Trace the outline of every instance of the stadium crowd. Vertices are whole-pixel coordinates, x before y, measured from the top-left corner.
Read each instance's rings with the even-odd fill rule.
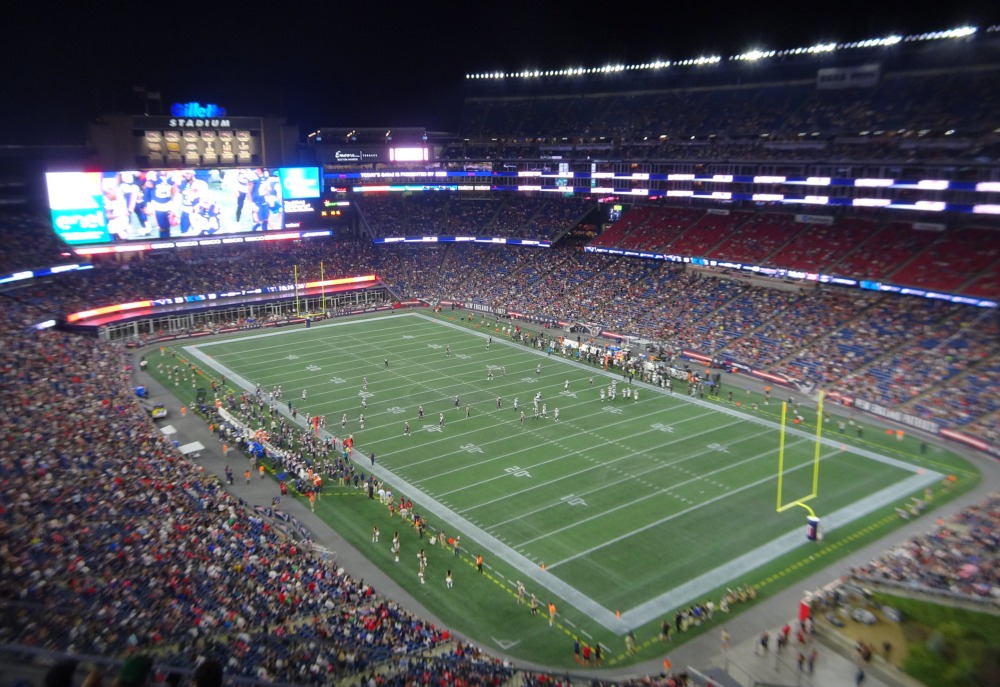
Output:
[[[58,315],[115,303],[288,284],[295,266],[302,281],[329,278],[376,273],[396,295],[463,301],[545,322],[593,322],[608,330],[787,375],[1000,442],[1000,321],[996,311],[934,301],[795,284],[772,288],[736,275],[713,275],[668,263],[585,253],[572,243],[545,250],[472,245],[378,246],[363,240],[236,245],[94,259],[94,269],[14,284],[0,298],[0,601],[4,615],[0,641],[81,655],[149,655],[161,666],[208,665],[262,682],[322,684],[347,676],[362,685],[504,684],[516,673],[512,664],[457,641],[352,576],[319,550],[291,538],[180,453],[157,430],[131,390],[125,352],[115,344],[31,325]],[[755,66],[754,89],[687,75],[644,92],[481,98],[466,101],[461,143],[445,147],[446,159],[552,158],[564,153],[622,160],[888,161],[975,164],[1000,161],[995,129],[1000,100],[994,69],[908,69],[891,64],[872,88],[817,89],[814,63],[799,68]],[[790,216],[736,211],[724,214],[689,208],[640,208],[626,214],[593,243],[598,246],[699,256],[872,279],[995,299],[1000,295],[1000,254],[994,229],[967,226],[946,232],[918,230],[909,223],[836,218],[832,225],[796,223]],[[556,239],[593,209],[585,201],[490,194],[413,193],[362,196],[357,202],[366,230],[375,237],[447,234]],[[993,601],[1000,597],[1000,496],[996,495],[851,572],[855,578]],[[315,466],[331,480],[378,486],[331,446],[278,422],[269,438],[285,451],[277,464],[304,494],[310,490],[302,476]],[[0,223],[0,274],[79,261],[33,216],[7,214]],[[248,394],[229,404],[231,414],[260,424],[272,422],[266,403]],[[678,687],[682,675],[663,675],[612,684]],[[562,675],[522,674],[524,685],[573,685]],[[138,669],[123,686],[142,687],[150,666],[129,661],[122,670]],[[698,604],[677,614],[677,630],[707,610]],[[235,427],[213,417],[215,431],[228,440]],[[752,589],[725,596],[724,603],[752,596]]]
[[[830,161],[871,160],[921,162],[966,161],[996,161],[999,150],[991,133],[995,126],[996,94],[988,87],[993,72],[958,68],[932,75],[918,70],[892,69],[867,89],[817,89],[815,64],[793,66],[786,61],[776,68],[757,64],[752,74],[733,71],[716,75],[668,74],[655,90],[645,83],[642,93],[636,85],[622,93],[559,94],[560,80],[553,80],[548,98],[498,92],[494,98],[487,83],[482,97],[466,102],[462,125],[463,145],[451,145],[444,153],[456,158],[497,159],[536,158],[555,153],[592,154],[608,159],[659,160],[781,160]],[[755,82],[755,88],[731,87],[734,80]]]
[[[0,595],[13,622],[4,623],[3,641],[80,654],[116,655],[131,649],[155,652],[166,664],[187,665],[200,655],[218,658],[228,672],[272,681],[322,684],[346,670],[362,670],[397,653],[435,647],[448,638],[448,632],[427,624],[349,576],[321,555],[283,536],[223,489],[219,481],[179,454],[153,426],[129,387],[124,353],[119,347],[50,329],[25,335],[22,326],[40,313],[28,307],[7,307],[3,311],[2,347],[5,352],[0,423],[4,449],[0,458],[0,529],[2,533]]]
[[[796,216],[765,213],[702,211],[667,206],[638,208],[625,214],[591,244],[597,246],[746,263],[782,270],[793,270],[871,280],[885,280],[894,284],[995,299],[999,295],[997,276],[1000,265],[1000,246],[996,228],[965,227],[946,232],[921,228],[911,223],[889,222],[881,223],[859,218],[828,217],[829,224],[802,221]]]
[[[324,684],[333,676],[355,675],[362,684],[368,674],[380,684],[502,684],[516,672],[511,664],[458,642],[429,657],[421,653],[446,641],[449,633],[420,621],[305,546],[291,541],[248,510],[215,479],[180,455],[151,425],[130,390],[123,352],[113,345],[49,330],[25,334],[23,327],[43,314],[28,305],[4,309],[3,344],[2,433],[0,527],[2,531],[0,591],[5,604],[4,640],[52,650],[111,656],[140,652],[151,655],[160,666],[193,666],[209,658],[228,675],[243,675],[266,681]],[[990,598],[1000,591],[1000,562],[996,558],[1000,496],[959,513],[954,521],[893,550],[852,575]],[[682,675],[664,675],[620,684],[684,685]],[[677,615],[677,631],[712,610],[700,605]],[[531,684],[573,684],[569,678],[534,673],[523,676]],[[754,592],[736,592],[719,603],[720,612]]]
[[[508,662],[451,639],[447,631],[424,622],[354,579],[321,552],[288,537],[175,448],[152,424],[131,389],[128,365],[122,347],[50,329],[26,332],[25,327],[45,314],[32,306],[11,302],[1,315],[0,346],[6,353],[2,370],[0,430],[4,450],[0,459],[0,600],[6,620],[0,633],[1,641],[72,655],[131,656],[122,668],[140,686],[163,676],[207,663],[228,675],[289,684],[328,684],[331,678],[355,677],[359,684],[504,684],[517,670]],[[293,470],[328,453],[329,446],[312,445],[307,436],[283,424],[269,439],[290,449],[279,468]],[[231,408],[257,425],[266,424],[267,404],[246,396]],[[326,461],[332,479],[352,465]],[[213,415],[220,437],[230,439],[230,427]]]
[[[363,240],[315,241],[210,247],[189,253],[163,251],[126,261],[95,259],[95,269],[28,283],[5,294],[10,301],[36,307],[52,316],[117,303],[291,283],[293,266],[302,281],[319,279],[321,262],[326,277],[376,273],[397,296],[469,302],[543,321],[600,323],[601,329],[665,344],[668,349],[693,351],[722,361],[744,364],[818,385],[851,398],[865,399],[996,440],[998,409],[991,393],[1000,365],[1000,354],[993,345],[1000,330],[996,310],[866,291],[766,283],[736,275],[721,276],[667,262],[585,253],[571,242],[560,242],[550,249],[504,248],[471,244],[375,245]]]
[[[492,141],[474,141],[445,147],[441,159],[455,162],[486,159],[517,161],[538,161],[557,156],[569,159],[610,159],[630,162],[715,163],[749,162],[756,163],[786,162],[791,164],[810,163],[854,163],[876,161],[880,163],[902,163],[928,166],[962,162],[979,164],[995,162],[1000,158],[1000,146],[993,135],[984,133],[942,136],[940,130],[933,136],[921,136],[917,130],[895,131],[870,131],[865,135],[837,135],[830,132],[795,132],[784,130],[751,134],[651,137],[602,139],[598,136],[577,134],[566,137],[535,136],[524,139],[511,135]]]
[[[851,577],[860,581],[904,586],[910,589],[1000,603],[1000,540],[997,533],[1000,529],[1000,494],[993,494],[984,501],[961,511],[947,521],[939,520],[934,528],[925,534],[916,536],[887,551],[867,564],[850,570]]]
[[[3,214],[0,224],[0,276],[23,270],[46,267],[78,261],[52,231],[49,223],[32,213],[14,213],[8,212]]]
[[[370,232],[377,237],[414,236],[492,236],[508,238],[552,239],[570,228],[593,207],[582,199],[564,199],[490,195],[483,197],[468,197],[455,193],[438,193],[408,194],[388,193],[380,195],[364,194],[356,203]]]
[[[588,255],[572,248],[512,251],[465,245],[422,252],[347,241],[341,244],[305,243],[295,246],[209,249],[192,255],[169,253],[36,284],[6,295],[2,317],[3,381],[0,527],[2,531],[0,591],[13,622],[5,624],[5,640],[70,652],[117,656],[126,651],[149,651],[164,665],[192,665],[199,657],[216,659],[228,673],[275,681],[323,683],[333,675],[379,673],[389,685],[452,678],[500,683],[514,671],[503,661],[457,647],[433,659],[414,654],[445,643],[449,635],[384,599],[316,552],[287,538],[180,455],[154,429],[129,389],[125,359],[119,347],[52,330],[25,331],[58,308],[93,306],[93,293],[114,303],[124,294],[145,297],[217,289],[216,274],[232,289],[285,280],[290,266],[326,264],[328,274],[359,274],[375,270],[393,284],[412,284],[426,296],[466,298],[555,317],[566,312],[606,320],[611,312],[624,327],[670,336],[695,348],[729,350],[740,328],[784,330],[794,353],[803,342],[837,337],[834,342],[805,348],[802,356],[838,355],[839,340],[876,339],[892,352],[914,344],[931,352],[942,347],[973,372],[935,373],[921,383],[948,397],[938,381],[994,374],[999,367],[989,345],[996,326],[995,316],[956,306],[869,295],[860,300],[840,292],[796,293],[701,276],[659,263]],[[900,578],[921,574],[929,586],[944,585],[980,594],[995,578],[997,563],[982,553],[996,548],[987,528],[998,512],[996,502],[962,516],[965,522],[912,547],[904,562],[873,564],[875,572]],[[990,406],[972,393],[989,394],[988,379],[959,386],[971,413]],[[926,553],[947,541],[947,560]],[[782,347],[777,344],[763,351],[780,364]],[[863,347],[842,359],[872,360]],[[786,333],[792,311],[798,332]],[[346,464],[332,462],[334,480]]]

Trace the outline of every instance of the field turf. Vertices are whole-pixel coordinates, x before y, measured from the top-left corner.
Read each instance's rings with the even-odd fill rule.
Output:
[[[305,328],[258,331],[235,337],[178,346],[174,351],[204,374],[238,389],[282,387],[281,411],[288,416],[290,400],[302,425],[306,415],[325,415],[328,433],[354,436],[356,465],[387,483],[396,497],[409,497],[434,532],[460,538],[462,553],[418,539],[384,508],[350,490],[327,484],[316,511],[453,628],[514,656],[551,665],[570,665],[572,638],[604,646],[607,666],[660,654],[659,623],[680,608],[720,597],[726,588],[753,584],[762,596],[810,572],[899,523],[895,508],[930,489],[939,499],[948,497],[939,487],[946,475],[957,475],[952,493],[971,487],[979,477],[968,464],[936,446],[920,454],[916,440],[887,438],[867,427],[867,437],[839,433],[835,415],[817,444],[815,407],[801,409],[800,423],[786,422],[781,506],[811,495],[815,460],[819,456],[818,491],[805,504],[822,519],[823,541],[806,542],[806,507],[776,511],[781,401],[725,387],[717,400],[688,396],[686,381],[674,381],[674,393],[636,382],[638,398],[624,398],[621,374],[513,342],[492,322],[466,322],[453,316],[406,313],[338,321]],[[517,580],[540,600],[537,618],[515,600]],[[428,549],[427,585],[417,581],[416,551]],[[403,553],[397,565],[388,549],[395,529],[402,529]],[[636,656],[624,655],[623,635],[632,630],[637,638]],[[533,418],[532,399],[539,393],[548,417]],[[379,545],[371,544],[370,529],[377,524],[382,532]],[[553,627],[548,627],[548,602],[559,610]],[[447,591],[443,576],[451,568],[456,588]],[[600,400],[615,380],[617,400]],[[477,553],[485,558],[483,574],[473,565]]]

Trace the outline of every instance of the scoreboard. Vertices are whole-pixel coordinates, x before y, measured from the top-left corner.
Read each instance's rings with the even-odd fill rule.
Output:
[[[330,227],[347,219],[348,203],[324,198],[321,172],[318,167],[284,167],[270,170],[262,167],[239,167],[224,169],[148,169],[138,170],[46,173],[46,180],[53,229],[65,243],[76,246],[198,238],[257,233],[264,234],[291,229],[316,229]]]

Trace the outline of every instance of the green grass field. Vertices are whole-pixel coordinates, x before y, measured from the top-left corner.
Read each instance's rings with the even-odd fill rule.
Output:
[[[916,440],[897,441],[868,430],[866,438],[838,435],[835,422],[826,423],[820,445],[815,438],[816,408],[803,410],[804,423],[786,427],[782,505],[811,495],[817,448],[820,462],[818,494],[807,503],[823,521],[824,541],[806,542],[806,508],[776,511],[780,402],[750,410],[743,390],[735,391],[742,404],[687,397],[685,383],[675,383],[675,394],[638,384],[638,400],[622,398],[620,375],[533,349],[444,315],[397,314],[246,335],[179,346],[176,354],[237,388],[280,386],[301,414],[323,414],[330,433],[355,436],[358,466],[390,484],[395,495],[410,497],[432,528],[461,538],[463,554],[458,558],[404,530],[402,562],[394,564],[388,546],[400,520],[390,521],[386,509],[345,489],[329,485],[316,511],[453,628],[514,656],[551,665],[571,665],[572,636],[605,646],[608,665],[650,658],[664,651],[656,638],[660,620],[694,603],[719,598],[725,588],[753,584],[763,597],[900,523],[894,507],[957,474],[953,495],[973,486],[979,475],[964,461],[935,446],[921,456]],[[539,617],[532,617],[513,597],[517,579],[542,602]],[[426,586],[417,581],[415,555],[421,546],[431,551]],[[636,656],[624,655],[622,637],[629,629],[637,634]],[[539,392],[549,418],[534,419],[531,400]],[[618,399],[602,401],[598,392],[617,379]],[[551,599],[560,610],[555,627],[549,628],[545,606]],[[456,589],[446,590],[442,580],[446,569],[453,569]],[[480,552],[487,568],[480,576],[471,561]],[[383,531],[379,546],[369,540],[373,523]],[[364,456],[377,453],[375,469]]]

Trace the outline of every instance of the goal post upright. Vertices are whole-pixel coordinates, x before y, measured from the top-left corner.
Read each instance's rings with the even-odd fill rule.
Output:
[[[821,389],[819,393],[816,422],[816,435],[814,459],[813,470],[813,477],[812,496],[818,495],[819,468],[821,451],[822,435],[822,430],[824,419],[823,411],[824,393]]]
[[[777,500],[776,507],[777,512],[781,513],[784,509],[782,505],[782,497],[784,466],[785,429],[787,409],[787,402],[782,401],[782,406],[779,436],[778,467]]]
[[[821,456],[822,427],[823,419],[823,395],[821,391],[818,402],[815,447],[813,459],[812,484],[811,493],[786,504],[782,504],[783,498],[785,447],[788,402],[783,400],[782,404],[779,439],[776,511],[780,513],[794,507],[802,507],[808,512],[807,523],[807,538],[811,541],[816,541],[819,535],[819,519],[814,511],[806,502],[818,496],[819,464]]]

